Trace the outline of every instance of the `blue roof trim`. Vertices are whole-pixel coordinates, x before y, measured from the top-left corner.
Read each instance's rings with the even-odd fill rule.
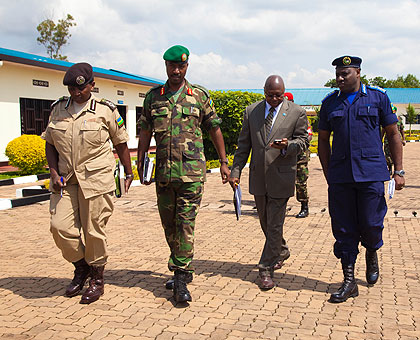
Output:
[[[26,63],[37,66],[42,67],[57,69],[65,71],[65,70],[70,67],[75,63],[59,60],[57,60],[28,53],[2,48],[0,48],[0,59],[18,62]],[[96,67],[92,67],[96,77],[108,78],[117,80],[137,83],[141,83],[148,85],[164,84],[164,81],[152,78],[140,76],[112,69],[107,69]],[[12,57],[10,60],[6,57]]]
[[[333,90],[336,89],[329,88],[323,87],[325,88],[287,88],[286,91],[293,94],[295,103],[299,104],[304,106],[321,105],[323,98]],[[386,93],[390,99],[393,104],[397,104],[420,103],[420,88],[386,88]],[[264,94],[263,89],[232,89],[232,91],[237,91],[250,92]]]

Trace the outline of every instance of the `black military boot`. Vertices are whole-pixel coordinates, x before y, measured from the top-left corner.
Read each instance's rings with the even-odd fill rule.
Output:
[[[342,268],[344,276],[344,280],[341,286],[338,291],[332,294],[331,293],[330,302],[336,303],[340,303],[346,301],[350,297],[354,297],[358,296],[358,287],[354,277],[354,264],[342,264]]]
[[[174,286],[175,276],[172,276],[165,284],[165,288],[169,290],[173,290]],[[191,275],[192,276],[188,277],[186,282],[187,284],[192,282],[193,276]]]
[[[67,288],[65,294],[68,297],[73,297],[79,294],[80,291],[82,290],[85,283],[90,273],[90,267],[86,262],[84,258],[76,262],[73,262],[74,267],[75,265],[74,275],[73,279]]]
[[[377,253],[376,251],[372,251],[366,250],[365,259],[366,257],[366,279],[368,283],[372,285],[376,283],[379,277],[379,273],[378,258]]]
[[[98,300],[100,296],[104,294],[104,277],[103,279],[104,266],[91,266],[91,278],[89,281],[89,286],[86,290],[82,296],[80,303],[83,304],[89,304]]]
[[[309,215],[308,202],[302,202],[301,205],[301,210],[296,216],[296,218],[304,218],[308,216]]]
[[[187,283],[192,281],[192,273],[180,270],[176,270],[175,273],[173,292],[173,295],[176,302],[183,302],[192,301],[192,299],[190,293],[187,288]]]

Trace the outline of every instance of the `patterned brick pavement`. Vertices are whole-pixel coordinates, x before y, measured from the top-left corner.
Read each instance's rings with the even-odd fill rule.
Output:
[[[379,251],[381,276],[375,287],[368,287],[365,281],[364,249],[355,270],[361,295],[340,305],[327,302],[330,293],[340,285],[342,277],[339,263],[332,254],[332,238],[326,200],[326,184],[323,178],[318,158],[312,158],[310,164],[310,217],[303,219],[294,218],[300,207],[293,197],[289,202],[290,210],[286,219],[285,233],[292,255],[283,268],[274,274],[277,287],[267,292],[260,291],[256,285],[258,272],[256,266],[263,244],[263,240],[252,198],[247,192],[247,169],[243,177],[244,206],[242,218],[237,223],[232,206],[232,192],[228,185],[222,186],[218,174],[209,174],[202,206],[198,219],[196,233],[195,280],[189,285],[194,301],[188,306],[175,304],[169,291],[164,288],[164,283],[170,276],[166,266],[168,252],[156,207],[154,187],[134,187],[127,196],[117,200],[115,212],[108,226],[110,259],[105,272],[105,294],[96,304],[80,305],[78,297],[68,299],[62,294],[72,275],[72,266],[63,260],[49,233],[48,202],[1,211],[0,258],[0,339],[11,339],[328,339],[335,340],[384,339],[420,339],[420,249],[420,220],[412,215],[413,210],[420,213],[420,179],[417,172],[420,167],[420,143],[410,143],[405,148],[405,168],[407,172],[407,187],[390,201],[384,234],[385,246]],[[0,188],[0,197],[4,197],[2,190],[11,190]]]

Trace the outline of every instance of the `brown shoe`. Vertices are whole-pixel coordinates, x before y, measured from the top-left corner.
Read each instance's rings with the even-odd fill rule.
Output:
[[[272,289],[275,285],[275,284],[272,279],[272,274],[271,276],[270,271],[266,270],[267,271],[260,271],[259,275],[260,277],[260,283],[259,287],[263,290],[267,290]]]
[[[79,294],[80,291],[82,290],[85,283],[90,273],[90,266],[86,263],[84,258],[76,262],[73,262],[74,267],[75,265],[74,275],[73,279],[67,288],[65,294],[68,297],[73,297]]]
[[[273,270],[277,270],[282,268],[284,264],[284,263],[290,256],[290,252],[283,260],[279,260],[277,264],[273,267]]]
[[[91,278],[89,282],[89,286],[82,296],[80,303],[83,304],[89,304],[98,300],[100,296],[104,294],[104,280],[103,278],[104,266],[91,266]]]

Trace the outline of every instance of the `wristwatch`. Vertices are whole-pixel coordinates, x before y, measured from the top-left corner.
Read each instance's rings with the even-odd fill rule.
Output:
[[[405,171],[403,170],[396,170],[392,173],[395,175],[395,174],[401,177],[404,177],[405,173]]]
[[[228,164],[228,159],[219,159],[219,161],[221,164],[226,163],[224,164]]]

